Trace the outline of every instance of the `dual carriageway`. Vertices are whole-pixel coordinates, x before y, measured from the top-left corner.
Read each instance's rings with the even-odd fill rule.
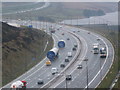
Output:
[[[102,36],[92,32],[74,27],[70,26],[56,24],[52,24],[54,27],[55,25],[55,33],[52,34],[52,36],[54,40],[54,46],[52,47],[58,47],[57,44],[59,40],[64,40],[66,44],[65,48],[59,50],[59,57],[55,60],[52,62],[51,66],[46,66],[45,63],[48,59],[47,57],[31,69],[22,75],[5,86],[2,88],[10,88],[10,85],[14,82],[18,80],[23,80],[27,81],[27,88],[84,88],[82,89],[89,88],[96,88],[100,83],[103,79],[109,70],[113,62],[114,58],[114,49],[111,43],[107,39]],[[99,46],[102,47],[106,47],[107,53],[107,54],[106,58],[100,58],[100,54],[93,54],[93,46],[91,46],[95,43],[99,43]],[[69,58],[70,62],[65,62],[65,58],[67,57],[68,52],[72,52],[72,57]],[[51,70],[54,66],[55,67],[58,69],[58,73],[54,75],[51,74]],[[66,81],[66,75],[71,75],[72,77],[72,79],[68,81]],[[40,85],[37,83],[39,79],[42,79],[44,82],[44,84]],[[74,44],[78,44],[76,45],[78,46],[76,51],[72,51],[72,49],[74,46]],[[39,22],[34,22],[36,21],[32,22],[34,28],[36,28],[36,23],[41,23]],[[60,67],[60,63],[61,64],[64,63],[66,67],[62,68]],[[82,69],[77,69],[78,64],[82,65]],[[50,27],[52,23],[48,23],[47,26]],[[14,21],[20,24],[21,23],[23,23],[19,21]],[[26,23],[27,27],[29,24],[30,23]],[[101,40],[96,40],[99,38]],[[84,61],[87,59],[89,61]],[[38,25],[37,28],[40,28]],[[69,39],[69,40],[66,39],[70,38]],[[64,32],[64,36],[63,34]]]

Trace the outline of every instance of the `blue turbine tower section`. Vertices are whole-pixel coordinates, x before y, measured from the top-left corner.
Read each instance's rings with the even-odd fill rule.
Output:
[[[65,46],[65,41],[64,40],[60,40],[58,43],[58,47],[60,48],[64,48]]]
[[[47,58],[51,61],[55,60],[58,56],[58,50],[59,52],[58,48],[54,48],[50,50],[47,54]]]
[[[31,25],[27,26],[30,28],[33,28],[33,26]]]

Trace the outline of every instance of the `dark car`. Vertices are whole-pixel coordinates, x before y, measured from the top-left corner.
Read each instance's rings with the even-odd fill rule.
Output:
[[[90,34],[90,32],[87,33]]]
[[[74,43],[74,47],[77,47],[76,43],[75,45]]]
[[[41,79],[39,79],[37,83],[38,83],[38,85],[44,84],[44,81]]]
[[[65,62],[69,62],[68,56],[66,59],[65,57]]]
[[[64,68],[65,66],[65,64],[61,64],[60,67]]]
[[[74,33],[76,32],[74,31],[73,31]]]
[[[72,50],[75,51],[76,51],[76,48],[74,46]]]
[[[97,38],[97,41],[100,41],[100,38]]]
[[[52,30],[51,33],[55,33],[55,30]]]
[[[78,65],[77,68],[78,69],[82,69],[82,65]]]
[[[61,34],[64,35],[64,33]]]
[[[66,80],[72,80],[72,75],[66,75]]]
[[[68,37],[67,40],[70,40]]]

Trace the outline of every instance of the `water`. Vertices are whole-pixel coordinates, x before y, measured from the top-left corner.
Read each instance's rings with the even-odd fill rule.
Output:
[[[103,24],[114,25],[118,25],[118,12],[113,12],[111,13],[106,13],[106,15],[100,16],[96,16],[88,18],[80,19],[66,20],[65,20],[59,23],[63,23],[71,25],[80,25],[93,24]]]

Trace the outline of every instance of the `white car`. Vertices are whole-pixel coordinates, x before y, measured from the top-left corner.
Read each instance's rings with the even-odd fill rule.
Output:
[[[62,28],[62,26],[59,26],[59,28]]]
[[[57,72],[58,74],[58,69],[54,67],[54,68],[51,69],[52,75],[56,74]]]
[[[68,52],[68,57],[72,57],[72,52]]]

